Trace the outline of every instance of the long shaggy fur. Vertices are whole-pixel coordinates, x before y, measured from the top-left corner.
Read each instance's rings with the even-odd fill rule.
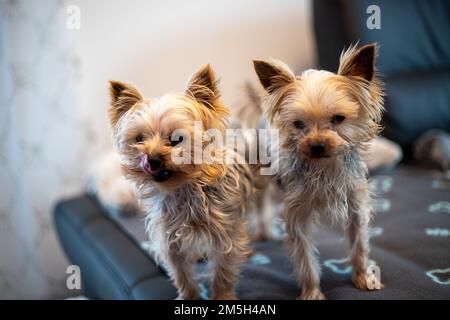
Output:
[[[369,249],[368,240],[368,226],[372,212],[371,200],[366,176],[367,169],[359,154],[380,130],[379,124],[383,110],[383,89],[375,68],[376,45],[368,45],[361,48],[351,47],[341,55],[340,66],[338,74],[325,71],[308,70],[297,76],[285,65],[277,61],[255,61],[255,69],[267,94],[263,105],[264,113],[272,125],[280,130],[280,150],[278,178],[285,191],[285,207],[284,216],[287,232],[287,244],[296,269],[297,280],[302,287],[301,299],[324,299],[320,287],[320,270],[316,250],[311,235],[315,225],[322,220],[342,223],[346,226],[351,249],[351,262],[353,269],[353,280],[356,287],[363,290],[368,290],[366,273]],[[314,153],[314,148],[317,144],[323,148],[319,155]]]
[[[227,125],[228,108],[220,101],[216,77],[208,64],[194,74],[189,81],[185,92],[167,94],[158,99],[141,99],[137,90],[122,83],[111,82],[112,104],[110,110],[111,120],[117,148],[121,157],[122,168],[125,175],[135,185],[140,202],[147,216],[146,224],[152,247],[152,251],[158,262],[166,268],[178,290],[180,299],[199,299],[199,290],[194,279],[194,265],[198,259],[205,258],[210,260],[212,272],[212,299],[236,299],[234,288],[237,282],[241,265],[249,253],[248,240],[243,214],[246,209],[247,199],[252,191],[251,173],[247,165],[243,164],[236,165],[225,162],[199,163],[177,163],[172,160],[172,153],[188,153],[187,145],[194,134],[194,122],[201,123],[201,133],[209,129],[215,129],[223,133]],[[169,178],[158,181],[157,177],[142,169],[142,157],[161,160],[164,170],[172,172]],[[179,128],[188,133],[183,142],[178,144],[171,144],[172,133]],[[201,152],[208,142],[203,140],[197,144],[191,144],[191,155],[194,160],[194,152]],[[217,147],[213,150],[216,155],[235,155],[235,151]],[[128,96],[122,97],[122,92]]]

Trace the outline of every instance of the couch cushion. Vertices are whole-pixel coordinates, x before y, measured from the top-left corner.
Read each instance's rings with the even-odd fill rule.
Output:
[[[380,44],[378,67],[387,84],[386,90],[388,95],[386,99],[385,136],[408,148],[419,135],[432,128],[439,128],[450,132],[450,90],[449,86],[450,62],[450,44],[448,40],[450,29],[450,2],[443,0],[425,1],[411,0],[382,1],[378,0],[326,0],[314,2],[315,29],[320,66],[331,71],[336,71],[341,50],[358,41],[362,44],[376,42]],[[381,18],[381,29],[369,29],[366,25],[369,15],[366,9],[371,5],[376,5],[380,8]]]
[[[398,0],[394,1],[368,0],[359,0],[357,1],[347,1],[349,9],[348,15],[354,19],[350,26],[352,36],[356,39],[360,39],[362,43],[378,42],[381,47],[378,62],[380,71],[386,76],[437,71],[450,70],[450,43],[449,39],[450,25],[450,2],[445,0],[424,1],[420,0]],[[376,5],[380,8],[381,18],[381,29],[368,29],[366,24],[369,14],[365,12],[370,5]]]
[[[86,196],[82,196],[77,198],[61,201],[54,210],[55,225],[61,243],[71,262],[80,267],[82,279],[82,287],[84,294],[93,299],[172,299],[176,297],[176,291],[164,271],[155,264],[151,257],[144,252],[134,238],[121,231],[121,227],[105,215],[103,210],[96,201]],[[138,221],[143,225],[143,220]]]
[[[450,130],[450,70],[448,71],[398,76],[394,76],[387,78],[386,113],[384,117],[385,123],[385,129],[384,134],[388,137],[404,146],[409,144],[420,136],[422,133],[434,128],[445,130]]]

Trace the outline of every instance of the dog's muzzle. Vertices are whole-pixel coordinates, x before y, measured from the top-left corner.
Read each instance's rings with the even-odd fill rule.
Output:
[[[167,180],[173,175],[173,171],[165,168],[162,160],[158,158],[149,158],[147,154],[144,154],[141,159],[139,167],[145,172],[150,175],[151,175],[154,181],[159,182],[163,182]]]

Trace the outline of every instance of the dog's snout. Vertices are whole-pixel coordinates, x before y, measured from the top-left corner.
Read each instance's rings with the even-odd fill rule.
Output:
[[[163,163],[161,159],[159,158],[150,158],[149,157],[148,162],[152,170],[158,170],[162,168]]]
[[[318,142],[310,144],[310,150],[312,155],[315,156],[322,156],[325,152],[326,147],[325,143],[321,142]]]

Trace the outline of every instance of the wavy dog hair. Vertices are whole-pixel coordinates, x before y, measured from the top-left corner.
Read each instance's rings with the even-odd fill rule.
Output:
[[[151,241],[152,252],[158,262],[166,268],[178,290],[179,299],[199,299],[199,290],[194,279],[194,264],[201,257],[209,259],[212,273],[212,299],[236,299],[234,288],[238,278],[241,265],[249,253],[247,233],[243,215],[248,197],[252,191],[250,170],[246,164],[208,163],[177,163],[172,160],[172,153],[190,152],[193,158],[195,152],[201,152],[207,141],[202,141],[194,146],[190,142],[194,132],[194,123],[200,123],[201,137],[203,132],[212,129],[224,132],[227,126],[228,108],[222,103],[215,74],[210,66],[206,65],[198,70],[190,79],[184,91],[168,93],[157,99],[144,99],[136,87],[117,81],[110,81],[111,105],[109,109],[110,120],[117,149],[120,155],[124,174],[135,186],[142,207],[147,216],[146,221],[147,231]],[[228,150],[223,146],[219,149],[212,150],[218,154],[233,154],[235,150]],[[174,140],[174,131],[183,129],[184,134],[183,139]],[[156,164],[158,170],[153,170]]]
[[[280,150],[278,179],[285,191],[285,208],[284,215],[287,231],[287,243],[296,268],[296,274],[302,289],[301,299],[320,299],[324,298],[320,288],[320,270],[315,248],[311,236],[311,231],[318,220],[322,219],[341,222],[346,226],[351,247],[351,263],[353,267],[353,279],[355,286],[363,290],[368,290],[366,274],[369,248],[368,241],[368,227],[372,210],[371,199],[366,177],[367,169],[360,155],[367,145],[380,131],[380,123],[383,111],[383,87],[377,72],[375,61],[378,49],[376,43],[360,47],[352,46],[341,54],[338,74],[320,70],[306,70],[297,77],[285,63],[275,60],[264,61],[254,60],[255,70],[266,93],[263,105],[264,114],[273,126],[280,131]]]

